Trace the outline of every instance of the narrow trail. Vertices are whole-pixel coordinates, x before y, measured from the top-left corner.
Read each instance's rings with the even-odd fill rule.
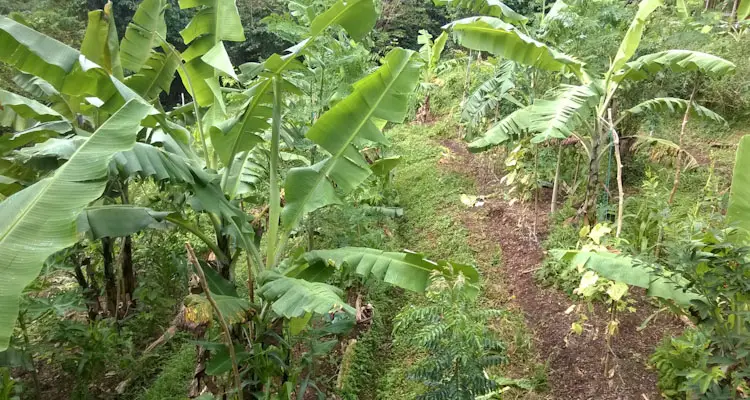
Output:
[[[498,196],[487,199],[483,206],[466,210],[460,217],[470,232],[470,242],[478,254],[486,253],[499,244],[502,250],[502,265],[494,266],[483,263],[483,273],[486,283],[486,296],[493,305],[503,304],[507,307],[517,307],[522,311],[535,339],[535,347],[540,361],[548,363],[548,382],[550,389],[545,395],[547,399],[580,400],[652,400],[661,398],[656,386],[657,375],[645,365],[660,339],[671,334],[679,334],[683,327],[677,319],[660,315],[641,331],[636,328],[657,309],[643,299],[643,293],[632,293],[637,300],[635,313],[623,314],[620,318],[619,332],[612,340],[610,366],[605,374],[604,357],[607,352],[604,334],[609,317],[604,307],[599,304],[590,309],[584,304],[579,305],[571,312],[568,308],[575,304],[565,293],[555,289],[542,287],[534,280],[534,272],[545,257],[541,244],[548,230],[549,204],[550,193],[545,192],[540,196],[538,208],[535,212],[533,203],[509,205]],[[476,155],[469,153],[462,142],[448,140],[441,142],[447,151],[440,163],[443,167],[463,174],[475,180],[480,196],[501,192],[502,188],[488,155]],[[588,317],[582,335],[569,334],[571,325],[583,312]],[[533,229],[535,214],[537,228],[534,236]]]

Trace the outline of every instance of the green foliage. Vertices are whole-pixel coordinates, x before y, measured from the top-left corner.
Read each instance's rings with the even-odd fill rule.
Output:
[[[696,331],[688,331],[680,338],[662,345],[655,354],[652,361],[660,371],[660,384],[677,398],[686,395],[704,399],[726,396],[734,398],[748,389],[744,378],[750,370],[748,355],[748,338],[750,327],[746,317],[750,295],[746,283],[750,273],[748,261],[748,248],[728,240],[731,230],[720,231],[709,231],[696,235],[692,241],[682,243],[672,252],[674,259],[667,270],[678,273],[688,281],[688,288],[701,295],[699,301],[694,302],[698,324]]]
[[[37,275],[42,264],[49,255],[77,242],[75,222],[77,215],[86,205],[100,196],[104,190],[106,182],[100,179],[107,174],[108,164],[115,152],[127,150],[133,146],[140,120],[144,118],[148,110],[146,105],[134,101],[127,104],[85,142],[64,166],[57,170],[55,174],[8,198],[0,204],[0,217],[5,228],[0,234],[0,253],[5,254],[0,268],[5,273],[15,276],[15,280],[6,281],[0,299],[3,305],[1,315],[4,329],[0,333],[0,349],[6,349],[18,309],[17,299],[24,287]],[[43,240],[34,251],[23,250],[30,240]],[[58,211],[60,197],[66,199],[64,212]]]
[[[750,185],[750,176],[748,176],[748,172],[750,160],[750,136],[744,136],[740,141],[739,147],[737,151],[735,163],[728,209],[727,210],[727,219],[729,223],[735,224],[740,228],[746,231],[750,231],[750,193],[746,193]]]
[[[422,349],[427,353],[425,358],[416,363],[409,371],[409,378],[423,383],[426,387],[425,393],[419,395],[417,399],[473,399],[477,396],[488,393],[497,388],[498,384],[485,376],[485,369],[506,362],[505,345],[496,339],[486,326],[487,320],[502,315],[501,311],[478,308],[465,279],[459,275],[454,281],[437,276],[428,290],[426,304],[422,306],[412,306],[402,310],[396,318],[394,329],[398,341],[403,341],[407,345]]]
[[[183,400],[185,397],[184,392],[185,388],[189,383],[192,377],[196,359],[196,355],[195,346],[191,344],[184,344],[181,348],[172,354],[167,360],[162,370],[154,382],[139,398],[145,400]]]
[[[639,196],[631,196],[626,200],[623,219],[623,238],[626,242],[625,247],[629,249],[631,254],[647,257],[659,246],[660,236],[663,232],[664,221],[671,221],[670,208],[667,203],[668,193],[667,189],[661,189],[660,184],[656,176],[647,171],[646,176],[642,184]]]

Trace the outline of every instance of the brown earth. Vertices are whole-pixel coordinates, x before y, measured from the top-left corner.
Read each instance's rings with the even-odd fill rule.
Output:
[[[602,303],[591,306],[574,302],[564,293],[555,289],[542,287],[534,280],[534,274],[544,257],[541,241],[545,238],[548,228],[550,193],[546,191],[540,194],[536,212],[533,203],[511,205],[499,196],[489,196],[482,207],[469,208],[461,217],[471,236],[470,241],[478,254],[489,253],[499,244],[502,250],[502,265],[494,266],[484,263],[483,274],[487,283],[486,294],[491,304],[520,308],[534,336],[536,350],[540,361],[547,362],[549,391],[545,397],[549,399],[582,400],[652,400],[661,398],[656,386],[658,376],[647,367],[647,361],[657,344],[667,335],[679,334],[684,327],[679,320],[661,313],[642,330],[637,330],[643,321],[657,310],[642,294],[631,289],[631,296],[636,299],[636,312],[621,315],[618,334],[611,340],[611,350],[606,373],[604,363],[607,347],[604,333],[610,316]],[[479,196],[502,193],[502,185],[493,169],[494,162],[491,155],[475,155],[468,152],[463,143],[447,140],[442,143],[447,149],[447,156],[440,161],[442,166],[475,179]],[[570,333],[571,324],[579,320],[581,314],[588,316],[582,336]]]

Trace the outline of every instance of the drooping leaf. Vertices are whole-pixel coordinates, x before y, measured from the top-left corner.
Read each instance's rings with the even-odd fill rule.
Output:
[[[252,307],[249,301],[243,298],[232,296],[216,294],[212,292],[211,294],[219,311],[223,316],[228,324],[240,323],[245,321],[248,312]],[[207,298],[202,294],[191,294],[185,298],[184,303],[192,309],[195,310],[194,315],[198,318],[192,321],[198,323],[208,323],[218,317]]]
[[[373,162],[370,166],[371,171],[376,175],[382,177],[387,176],[401,161],[401,156],[393,156],[379,159]]]
[[[326,314],[335,311],[342,310],[354,314],[355,310],[341,299],[343,291],[336,287],[320,282],[312,282],[302,279],[286,276],[274,271],[264,271],[259,278],[262,284],[258,292],[260,296],[271,302],[274,312],[287,318],[300,317],[308,313]]]
[[[684,148],[680,148],[679,144],[669,140],[652,136],[640,135],[635,135],[636,141],[634,147],[637,151],[647,147],[651,148],[651,157],[652,161],[660,161],[664,158],[668,158],[668,162],[672,162],[678,153],[683,157],[683,170],[687,171],[696,167],[699,165],[697,159]]]
[[[381,143],[385,140],[382,133],[375,125],[372,119],[376,118],[393,122],[402,122],[406,116],[409,98],[418,82],[421,64],[413,59],[414,52],[397,48],[388,53],[382,66],[375,72],[354,84],[352,93],[320,117],[307,133],[307,137],[329,153],[330,157],[310,167],[293,168],[287,175],[285,183],[286,204],[281,214],[282,224],[287,231],[291,231],[306,213],[337,202],[332,181],[344,192],[352,190],[364,181],[371,173],[369,166],[362,156],[353,145],[354,139],[361,138]]]
[[[531,66],[554,72],[572,72],[580,79],[584,78],[583,63],[575,58],[565,54],[538,41],[521,32],[515,27],[497,18],[487,17],[472,17],[456,21],[443,27],[444,29],[451,28],[455,39],[460,45],[477,51],[487,51],[497,56],[511,60],[523,65]]]
[[[43,122],[62,120],[63,118],[58,112],[34,100],[0,89],[0,107],[8,107],[14,110],[19,115],[25,118],[32,118],[38,121]]]
[[[750,135],[746,135],[741,138],[736,154],[735,164],[734,166],[727,215],[727,221],[732,224],[746,231],[746,234],[750,233]]]
[[[511,8],[499,0],[433,0],[435,5],[450,5],[457,8],[466,9],[478,14],[494,17],[502,18],[511,22],[522,24],[527,23],[528,18],[516,12]]]
[[[659,7],[663,5],[663,0],[642,0],[639,4],[639,8],[631,24],[622,41],[614,59],[611,65],[609,75],[619,70],[632,58],[640,44],[648,17]]]
[[[471,152],[479,152],[484,151],[494,146],[501,144],[514,137],[520,136],[528,132],[532,126],[533,105],[515,111],[504,118],[491,128],[481,137],[471,142],[468,147]]]
[[[538,132],[531,140],[532,143],[540,143],[550,139],[565,139],[577,128],[580,120],[586,116],[586,112],[594,108],[598,102],[599,94],[596,89],[595,85],[582,85],[576,86],[562,85],[559,95],[553,100],[544,100],[536,102],[533,106],[533,129]]]
[[[64,121],[55,121],[37,124],[28,129],[10,134],[4,134],[0,135],[0,156],[12,150],[20,148],[31,143],[37,143],[44,142],[48,139],[69,132],[73,129],[69,122]]]
[[[700,296],[687,290],[687,280],[679,275],[663,276],[642,264],[636,263],[633,258],[609,253],[602,253],[579,251],[558,251],[554,253],[560,259],[569,259],[573,265],[581,266],[594,271],[607,279],[647,289],[648,295],[665,299],[670,299],[683,306],[689,306],[691,301],[700,299]]]
[[[144,207],[129,205],[105,205],[103,206],[95,206],[86,208],[78,217],[77,224],[77,228],[78,232],[86,232],[92,239],[96,240],[106,237],[122,237],[134,234],[142,230],[149,228],[165,228],[164,220],[171,212],[160,212]]]
[[[636,115],[648,112],[657,113],[666,113],[664,112],[684,114],[689,101],[683,99],[667,97],[655,98],[647,100],[625,111],[625,113]],[[726,120],[718,114],[707,108],[694,103],[690,107],[690,115],[694,117],[713,121],[725,125],[727,124]]]
[[[239,297],[234,283],[222,277],[220,273],[214,269],[209,267],[203,267],[203,271],[206,278],[206,282],[210,292],[213,294],[234,297]]]
[[[664,69],[669,69],[675,72],[698,71],[709,76],[716,77],[732,73],[735,71],[736,67],[733,63],[719,57],[709,54],[695,51],[685,50],[667,50],[659,52],[646,55],[624,65],[623,69],[616,73],[612,79],[618,82],[627,79],[636,81],[644,79]]]
[[[334,265],[343,268],[348,268],[366,278],[373,277],[402,288],[418,292],[423,292],[429,284],[431,275],[436,271],[447,275],[455,275],[461,272],[469,282],[478,282],[479,274],[474,266],[442,261],[435,262],[425,258],[423,254],[408,252],[388,252],[369,248],[347,247],[338,249],[324,250],[317,250],[305,253],[297,261],[298,266],[297,271],[307,268],[325,268],[332,269]]]
[[[164,17],[165,10],[167,9],[168,5],[166,0],[143,0],[137,8],[132,20],[128,25],[123,39],[121,44],[120,55],[122,62],[124,68],[134,72],[138,72],[152,55],[152,50],[160,45],[167,34],[167,29]]]
[[[35,98],[48,99],[59,96],[59,92],[46,81],[33,75],[25,73],[18,73],[13,78],[13,82],[23,90]]]
[[[150,106],[136,101],[129,101],[91,136],[86,141],[67,162],[52,175],[0,202],[0,272],[5,278],[0,281],[0,350],[7,348],[9,338],[12,332],[18,309],[18,298],[25,286],[35,278],[46,258],[55,252],[74,244],[77,240],[76,229],[76,217],[92,201],[99,197],[105,189],[108,165],[115,152],[128,150],[134,145],[137,132],[140,128],[140,122],[149,112]]]
[[[75,96],[85,96],[99,98],[103,103],[101,109],[113,113],[120,109],[127,101],[143,99],[100,66],[84,57],[76,50],[7,17],[0,16],[0,49],[0,60],[22,72],[34,75],[47,82],[60,93]],[[148,114],[156,114],[156,110],[152,109]]]
[[[494,77],[489,79],[483,83],[469,96],[464,104],[461,116],[461,121],[472,125],[476,125],[498,107],[500,101],[504,96],[508,92],[516,86],[513,80],[515,72],[515,64],[510,61],[504,61],[498,68]]]

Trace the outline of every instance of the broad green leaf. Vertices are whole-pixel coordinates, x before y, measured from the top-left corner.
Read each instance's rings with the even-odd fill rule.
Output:
[[[228,54],[223,43],[224,42],[218,42],[207,52],[201,58],[205,63],[211,66],[215,69],[236,80],[239,79],[236,74]]]
[[[750,15],[750,0],[740,0],[740,5],[739,3],[737,14],[737,18],[739,21],[743,21],[747,19]]]
[[[35,98],[45,99],[46,100],[54,97],[59,96],[59,92],[46,81],[33,75],[24,73],[18,73],[13,78],[13,82],[23,90]]]
[[[401,156],[393,156],[379,159],[373,162],[370,166],[371,171],[376,175],[382,177],[387,176],[401,161]]]
[[[295,62],[296,57],[300,55],[310,44],[315,42],[315,38],[326,31],[330,27],[336,25],[343,27],[352,38],[360,37],[372,30],[377,19],[377,13],[372,0],[338,0],[325,12],[315,18],[312,24],[309,38],[289,49],[289,53],[282,57],[277,54],[270,56],[263,65],[274,74],[280,74]],[[228,154],[220,154],[225,162],[232,160],[240,153],[250,149],[243,145],[243,132],[253,132],[253,127],[256,123],[255,119],[260,118],[268,113],[263,108],[269,109],[272,101],[271,90],[273,79],[266,77],[262,77],[245,93],[253,98],[240,119],[239,127],[230,132],[226,148],[232,149]],[[251,76],[258,73],[259,67],[251,67]]]
[[[533,39],[512,25],[508,24],[497,18],[487,17],[472,17],[453,22],[443,27],[444,29],[451,28],[454,34],[454,39],[461,45],[470,49],[481,51],[487,51],[497,56],[511,60],[520,64],[534,67],[554,72],[570,72],[574,74],[580,79],[584,79],[583,62]]]
[[[667,97],[662,98],[656,98],[647,100],[625,111],[625,113],[636,115],[648,112],[657,113],[666,113],[664,112],[684,114],[689,101],[682,99]],[[718,114],[703,106],[693,103],[690,110],[690,115],[699,118],[709,120],[725,125],[727,124],[726,120]]]
[[[16,113],[25,118],[31,118],[41,122],[46,122],[51,121],[62,120],[63,118],[58,112],[34,100],[0,89],[0,107],[8,107],[14,110]]]
[[[48,139],[72,131],[72,127],[68,121],[55,121],[38,124],[22,131],[0,135],[0,156],[12,150],[20,148],[31,143],[37,143],[44,142]]]
[[[310,34],[311,38],[324,33],[327,28],[333,25],[338,25],[345,29],[351,38],[358,41],[371,31],[377,20],[377,14],[372,0],[339,0],[322,14],[319,15],[312,20],[310,27]]]
[[[735,72],[736,67],[733,63],[719,57],[705,53],[687,50],[667,50],[659,52],[646,55],[624,65],[623,69],[617,72],[613,78],[617,82],[627,79],[636,81],[644,79],[664,69],[669,69],[675,72],[698,71],[712,77],[717,77]]]
[[[745,234],[750,233],[750,135],[746,135],[741,138],[737,151],[734,168],[727,212],[727,221],[732,224],[746,231]]]
[[[19,70],[42,78],[59,90],[67,76],[78,62],[79,52],[54,39],[41,34],[26,26],[4,16],[0,16],[0,60]]]
[[[62,94],[96,97],[104,103],[101,108],[113,114],[127,102],[133,100],[142,100],[138,95],[100,66],[84,57],[77,51],[63,44],[9,18],[0,16],[0,52],[0,61],[4,62],[20,71],[37,76],[47,82]],[[157,114],[156,109],[151,109],[148,114]]]
[[[562,17],[563,13],[570,6],[562,0],[556,0],[552,7],[550,9],[544,16],[541,25],[545,26],[551,22],[559,19]]]
[[[152,56],[152,50],[162,44],[162,39],[167,37],[167,29],[164,17],[165,11],[168,7],[167,0],[143,0],[137,8],[132,20],[128,25],[123,39],[121,44],[120,55],[122,62],[124,68],[134,72],[140,71],[143,66]]]
[[[233,296],[217,294],[210,292],[219,310],[228,324],[232,324],[244,322],[247,318],[247,313],[252,307],[249,301],[243,298]],[[205,324],[213,319],[218,317],[204,294],[191,294],[186,297],[184,301],[187,307],[195,310],[194,314],[196,318],[192,322]],[[204,273],[208,269],[204,267]]]
[[[151,56],[147,59],[137,73],[126,78],[124,83],[137,93],[146,99],[153,100],[158,98],[161,92],[169,93],[174,75],[181,61],[174,52],[168,51],[164,53],[151,52]]]
[[[46,258],[50,255],[77,242],[76,225],[77,217],[89,203],[98,198],[105,189],[108,165],[115,152],[128,150],[134,145],[140,122],[149,112],[150,106],[136,101],[130,101],[105,122],[73,155],[70,159],[52,175],[0,202],[0,272],[5,278],[0,281],[0,350],[7,348],[18,310],[18,297],[27,284],[35,278]]]
[[[299,265],[297,271],[307,268],[325,268],[332,269],[334,265],[343,268],[349,268],[358,274],[366,278],[372,277],[405,289],[417,292],[423,292],[429,284],[431,275],[437,272],[452,276],[462,273],[469,282],[478,282],[479,274],[474,266],[441,261],[435,262],[425,258],[423,254],[408,252],[388,252],[369,248],[347,247],[338,249],[312,251],[304,254],[295,262]]]
[[[124,179],[135,177],[146,178],[152,178],[157,181],[169,180],[174,183],[184,183],[193,184],[198,181],[209,182],[219,178],[215,175],[208,174],[198,163],[189,158],[150,144],[138,142],[129,150],[116,153],[110,166],[112,172],[118,174]],[[67,139],[59,139],[53,138],[32,147],[21,149],[20,154],[27,160],[50,158],[67,161],[86,140],[82,135]]]
[[[286,276],[274,271],[264,271],[259,277],[262,284],[258,291],[259,295],[272,303],[271,307],[277,314],[287,318],[300,317],[308,313],[326,314],[340,309],[352,314],[356,311],[341,299],[343,291],[336,287],[320,282],[312,282],[302,279]]]
[[[149,208],[130,205],[105,205],[103,206],[95,206],[86,208],[78,217],[77,224],[77,228],[78,232],[86,232],[92,239],[96,240],[106,237],[122,237],[134,234],[142,230],[149,228],[165,228],[164,219],[171,213],[155,211]]]
[[[281,214],[282,224],[286,232],[290,232],[305,214],[325,206],[337,203],[332,181],[344,192],[350,191],[361,184],[371,173],[369,166],[353,144],[356,139],[360,138],[382,143],[385,139],[382,133],[374,124],[372,119],[376,118],[399,123],[405,119],[410,96],[418,82],[421,64],[413,59],[414,52],[397,48],[389,52],[382,66],[376,71],[353,85],[353,92],[320,117],[305,136],[311,140],[332,156],[310,167],[293,168],[287,175],[285,183],[286,204]]]
[[[477,14],[501,18],[516,23],[525,24],[528,22],[528,18],[516,12],[511,8],[499,0],[433,0],[435,5],[450,5],[457,8],[467,9]]]
[[[660,275],[640,263],[636,263],[633,258],[609,253],[601,253],[578,251],[555,251],[555,255],[560,259],[569,259],[574,266],[580,266],[594,271],[603,277],[618,282],[647,289],[648,295],[665,299],[670,299],[683,306],[689,306],[692,300],[701,299],[699,295],[687,291],[687,280],[679,275],[665,276]]]
[[[508,115],[487,131],[482,137],[475,140],[469,144],[468,149],[472,152],[481,152],[498,145],[504,143],[513,137],[518,137],[528,132],[531,126],[533,111],[533,106],[527,106],[527,107],[519,109]]]
[[[180,33],[184,42],[189,46],[183,53],[183,57],[186,63],[185,67],[186,73],[181,68],[179,71],[185,87],[192,88],[196,103],[202,106],[209,106],[213,104],[215,96],[211,88],[211,83],[218,85],[216,71],[232,70],[231,63],[227,63],[226,52],[223,48],[223,41],[245,42],[244,31],[235,0],[179,0],[180,9],[198,8],[197,12],[186,27]]]
[[[239,297],[234,284],[228,280],[222,277],[220,273],[214,269],[209,267],[203,267],[203,271],[206,278],[209,291],[213,294],[234,297]]]
[[[618,71],[632,58],[640,44],[647,19],[657,8],[663,5],[663,0],[641,0],[638,10],[632,22],[621,43],[617,53],[610,67],[609,75]]]
[[[598,102],[599,98],[595,85],[582,85],[576,86],[562,85],[559,95],[553,100],[544,100],[536,102],[533,106],[533,130],[539,132],[532,138],[531,143],[540,143],[552,139],[563,139],[569,137],[578,126],[580,121],[586,117],[586,113],[594,108]]]
[[[252,150],[256,144],[260,143],[264,140],[257,135],[271,126],[268,121],[271,116],[272,109],[264,105],[257,105],[250,113],[248,108],[241,116],[228,118],[215,125],[210,128],[211,143],[223,164],[228,165],[232,160],[232,156],[238,153]]]
[[[87,58],[100,66],[106,71],[121,81],[124,77],[119,52],[119,42],[114,19],[111,13],[112,2],[108,2],[102,10],[89,11],[87,28],[81,46],[81,54]]]
[[[679,15],[683,18],[688,18],[690,14],[688,9],[686,0],[677,0],[676,3],[677,8]]]
[[[461,114],[461,121],[475,126],[479,124],[483,118],[496,110],[502,97],[515,87],[514,79],[515,71],[515,63],[508,61],[504,61],[498,67],[493,78],[488,79],[483,83],[469,96],[464,104]]]

